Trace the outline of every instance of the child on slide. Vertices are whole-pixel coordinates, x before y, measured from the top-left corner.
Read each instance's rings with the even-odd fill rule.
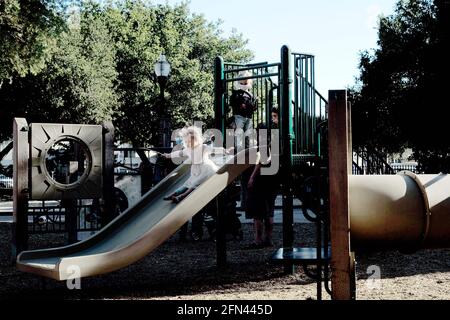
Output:
[[[211,160],[210,155],[213,153],[214,149],[218,149],[203,143],[203,137],[200,128],[194,126],[190,126],[181,130],[181,134],[183,138],[185,147],[181,150],[168,154],[163,154],[164,157],[169,158],[188,157],[191,164],[191,174],[187,181],[178,189],[173,193],[165,197],[164,200],[171,200],[175,203],[178,203],[192,192],[197,187],[202,183],[215,174],[218,169],[217,165]]]

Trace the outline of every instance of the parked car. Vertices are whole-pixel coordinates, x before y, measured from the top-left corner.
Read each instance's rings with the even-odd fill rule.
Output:
[[[0,189],[12,189],[13,185],[13,179],[2,174],[0,174]]]

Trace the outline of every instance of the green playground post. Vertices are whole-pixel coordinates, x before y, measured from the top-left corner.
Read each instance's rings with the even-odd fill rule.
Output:
[[[224,85],[225,87],[224,79],[225,81],[224,72],[224,62],[222,57],[216,57],[215,62],[215,90],[214,94],[215,100],[215,118],[216,124],[215,122],[216,129],[220,130],[224,135],[225,131],[225,113],[224,94],[225,90]]]
[[[225,216],[226,196],[224,191],[216,197],[216,208],[217,212],[216,227],[216,242],[217,262],[217,266],[221,268],[225,267],[227,262],[226,241]],[[225,121],[226,113],[225,115],[224,92],[225,92],[224,88],[225,84],[224,79],[224,62],[222,57],[217,57],[215,60],[215,113],[216,129],[220,130],[225,137]],[[223,139],[223,144],[225,143],[225,139]]]
[[[281,49],[281,63],[280,100],[280,134],[281,138],[280,153],[280,160],[282,179],[283,183],[282,187],[283,201],[283,248],[292,248],[294,239],[293,220],[293,190],[291,173],[292,169],[293,137],[294,139],[291,105],[292,97],[291,86],[292,82],[291,59],[291,52],[288,46],[284,45]],[[285,273],[294,274],[294,264],[288,261],[284,265]]]

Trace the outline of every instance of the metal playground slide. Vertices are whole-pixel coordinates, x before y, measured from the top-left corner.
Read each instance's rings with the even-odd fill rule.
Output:
[[[154,250],[164,242],[194,215],[213,199],[230,183],[246,169],[259,160],[259,156],[253,148],[241,152],[227,161],[220,168],[216,174],[203,183],[179,204],[163,200],[164,196],[180,187],[190,175],[190,164],[182,164],[150,191],[134,206],[130,208],[106,226],[99,232],[90,238],[75,244],[63,247],[48,249],[22,252],[17,258],[17,266],[19,270],[58,280],[65,280],[72,275],[73,267],[79,268],[81,277],[85,277],[107,273],[123,268],[139,260]],[[249,160],[243,161],[249,154],[252,155]]]

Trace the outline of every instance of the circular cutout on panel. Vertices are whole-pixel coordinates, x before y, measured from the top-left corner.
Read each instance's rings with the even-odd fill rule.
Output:
[[[62,189],[69,189],[76,188],[86,180],[92,168],[92,157],[88,148],[85,143],[80,140],[73,137],[66,136],[56,140],[50,148],[46,152],[44,161],[45,165],[44,166],[46,174],[50,180],[54,183],[57,188]]]

